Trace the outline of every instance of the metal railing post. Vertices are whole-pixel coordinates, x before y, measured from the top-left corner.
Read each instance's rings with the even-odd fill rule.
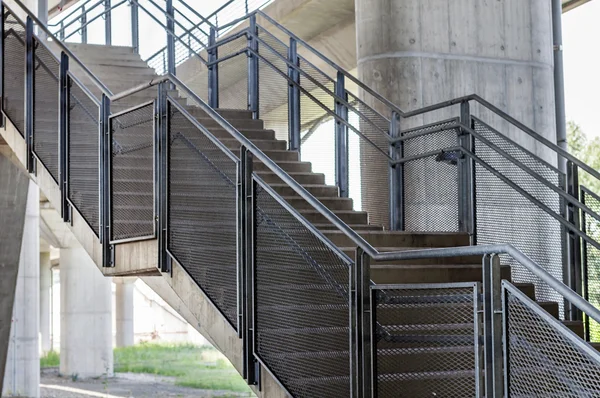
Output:
[[[100,195],[101,199],[100,206],[100,212],[101,218],[100,222],[101,230],[101,240],[103,257],[103,267],[115,267],[115,246],[110,244],[111,236],[111,165],[112,150],[110,122],[110,100],[104,93],[102,97],[100,113],[100,132],[101,136],[100,145]]]
[[[112,23],[111,0],[105,0],[104,2],[105,16],[104,14],[105,24],[105,44],[108,45],[112,45]]]
[[[167,72],[176,75],[175,50],[175,38],[174,36],[175,32],[174,13],[173,0],[166,0],[166,8],[167,44]]]
[[[5,59],[4,54],[5,56],[5,45],[4,41],[5,35],[4,16],[0,20],[0,32],[2,32],[2,36],[0,38],[0,98],[5,98],[4,91],[4,84],[5,66],[4,68]],[[4,115],[0,114],[0,127],[5,127],[5,119]],[[5,8],[2,0],[0,0],[0,9],[3,16],[5,15]],[[0,104],[3,111],[4,105],[0,99]]]
[[[249,9],[248,0],[245,0],[245,14],[247,15],[249,13]]]
[[[65,52],[61,52],[61,57],[59,75],[59,187],[61,194],[61,217],[64,222],[68,222],[71,220],[70,207],[68,204],[69,189],[68,184],[69,179],[68,176],[68,141],[70,89],[68,73],[69,67],[69,59]]]
[[[469,157],[461,153],[458,166],[458,191],[459,195],[458,202],[458,219],[459,231],[468,233],[471,237],[471,243],[474,244],[475,240],[475,206],[474,202],[475,198],[474,191],[474,161]],[[468,152],[472,152],[474,147],[473,142],[473,137],[464,128],[459,128],[458,145]],[[460,121],[462,125],[471,128],[471,120],[470,105],[468,101],[463,101],[460,105]]]
[[[502,322],[502,311],[501,270],[500,257],[494,254],[483,256],[482,268],[483,272],[483,319],[484,345],[485,397],[503,397],[504,379],[503,371]]]
[[[248,53],[248,110],[252,111],[253,119],[259,119],[259,63],[258,57],[250,51]],[[250,18],[250,22],[248,40],[248,47],[254,52],[258,53],[258,42],[253,35],[258,35],[258,30],[256,22],[256,15],[252,15]]]
[[[81,39],[83,44],[86,44],[88,40],[87,29],[87,15],[85,7],[85,5],[84,4],[81,8]]]
[[[300,73],[292,66],[288,66],[288,76],[291,80],[288,84],[288,112],[289,146],[289,150],[296,151],[300,151],[301,147],[301,123],[300,92],[299,88],[300,80]],[[290,38],[288,53],[288,59],[291,64],[299,66],[299,58],[297,52],[297,43],[294,38]]]
[[[242,334],[243,344],[243,374],[249,385],[258,385],[260,378],[260,366],[254,354],[256,340],[255,329],[255,313],[256,309],[255,282],[255,264],[256,230],[255,220],[256,210],[256,202],[255,198],[256,186],[253,177],[253,154],[243,146],[240,153],[240,169],[239,169],[243,199],[241,205],[241,218],[244,222],[241,229],[242,257],[242,274],[243,280],[241,285],[243,320]]]
[[[219,108],[219,93],[218,48],[216,45],[216,29],[211,26],[209,36],[209,41],[208,60],[209,64],[208,69],[208,103],[213,108]]]
[[[158,187],[156,188],[158,193],[158,218],[157,222],[159,259],[159,267],[160,271],[166,273],[171,272],[171,266],[170,257],[167,252],[168,248],[168,189],[169,185],[168,168],[168,155],[169,149],[168,145],[169,123],[169,106],[167,100],[167,91],[170,87],[169,82],[163,82],[158,85],[157,110],[157,118],[155,126],[155,131],[158,155]]]
[[[335,126],[335,157],[336,161],[335,165],[336,179],[336,183],[338,187],[340,197],[349,197],[349,159],[348,136],[348,130],[347,126],[344,122],[348,123],[348,108],[340,101],[336,99],[335,106],[335,112],[338,117]],[[345,88],[345,78],[343,73],[338,72],[335,87],[335,94],[337,98],[340,98],[347,102],[348,97]]]
[[[35,70],[34,57],[34,29],[33,20],[29,17],[27,17],[26,24],[26,70],[24,71],[25,75],[25,116],[24,114],[25,126],[26,152],[27,153],[26,168],[29,173],[35,173],[35,159],[33,155],[34,137],[34,106],[35,102],[34,97],[34,74]]]
[[[582,278],[583,298],[587,301],[589,301],[589,275],[588,252],[588,246],[587,242],[583,241],[581,254],[582,262]],[[590,317],[586,315],[584,316],[585,338],[587,342],[591,342],[590,321]],[[587,215],[585,211],[581,211],[581,229],[583,233],[587,235]],[[586,193],[582,186],[580,189],[580,200],[583,206],[586,206]]]
[[[58,37],[62,42],[64,39],[65,34],[64,30],[64,20],[60,22],[60,28],[58,36]]]
[[[566,235],[567,239],[568,261],[568,273],[567,277],[569,287],[580,295],[582,294],[582,265],[581,238],[571,231],[567,231]],[[579,182],[578,167],[569,160],[567,163],[567,193],[579,202],[579,193],[580,189]],[[569,223],[573,224],[576,230],[580,229],[581,222],[580,213],[580,209],[571,203],[567,203],[567,219]],[[582,314],[580,310],[570,303],[568,303],[569,319],[573,321],[582,320]]]
[[[404,190],[404,163],[390,164],[390,181],[389,192],[390,196],[389,200],[390,210],[390,229],[396,231],[403,231],[405,227]],[[389,134],[392,139],[399,139],[402,135],[400,128],[400,115],[393,110],[390,121],[390,130]],[[404,156],[404,141],[400,141],[390,144],[389,150],[391,159],[395,161],[402,159]]]
[[[364,252],[362,248],[357,248],[355,256],[355,264],[351,278],[352,283],[351,290],[351,308],[355,314],[351,318],[351,329],[354,333],[354,350],[353,355],[355,367],[350,371],[354,370],[355,380],[352,397],[370,397],[373,380],[371,380],[372,371],[371,367],[372,349],[371,332],[372,328],[371,321],[371,303],[370,280],[370,256]]]
[[[130,3],[131,21],[131,36],[132,46],[134,53],[139,53],[139,10],[138,5],[135,1]]]

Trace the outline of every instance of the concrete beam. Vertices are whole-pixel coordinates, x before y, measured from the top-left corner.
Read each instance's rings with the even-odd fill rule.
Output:
[[[592,0],[563,0],[562,5],[562,9],[563,13],[565,13],[574,9]]]
[[[29,178],[8,158],[0,153],[0,216],[3,226],[0,230],[0,271],[2,275],[0,279],[0,319],[0,393],[3,389],[3,385],[14,302],[21,244],[23,234]]]

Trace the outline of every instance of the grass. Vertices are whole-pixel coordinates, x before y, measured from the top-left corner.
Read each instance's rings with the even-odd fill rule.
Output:
[[[176,385],[209,390],[219,390],[235,392],[247,392],[249,396],[251,391],[241,376],[220,352],[210,346],[197,346],[189,344],[153,344],[147,343],[136,346],[114,349],[114,372],[126,372],[151,374],[174,377]]]
[[[218,390],[239,393],[247,393],[243,396],[254,396],[247,384],[226,358],[214,348],[209,346],[197,346],[190,344],[164,344],[144,343],[132,347],[118,348],[114,349],[114,370],[117,374],[126,372],[151,374],[175,378],[175,384],[181,386],[209,390]],[[41,359],[41,367],[54,367],[59,366],[59,353],[51,352]]]
[[[60,354],[54,351],[51,351],[47,353],[47,354],[40,358],[40,364],[41,368],[45,368],[58,367],[60,363]]]

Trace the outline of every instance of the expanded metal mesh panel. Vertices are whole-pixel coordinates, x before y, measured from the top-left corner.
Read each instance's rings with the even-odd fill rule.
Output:
[[[597,308],[600,308],[600,250],[595,247],[592,243],[584,240],[583,245],[585,255],[584,270],[584,297],[593,305]],[[600,221],[590,214],[582,211],[584,228],[585,233],[597,242],[600,241]],[[581,199],[584,204],[597,214],[600,214],[600,198],[583,187]],[[589,320],[589,333],[591,342],[600,342],[600,324],[590,319]]]
[[[59,178],[59,105],[59,76],[60,64],[49,50],[36,40],[34,40],[34,106],[34,129],[33,150],[36,155],[57,182]]]
[[[506,302],[507,313],[507,343],[509,390],[509,397],[547,397],[564,398],[595,397],[600,396],[600,357],[596,354],[592,356],[580,347],[584,342],[561,325],[547,321],[548,314],[527,297],[515,294],[516,288],[511,286],[510,290],[505,287],[503,291]]]
[[[99,127],[99,106],[83,90],[74,80],[69,79],[70,89],[70,107],[68,119],[69,123],[68,164],[69,199],[81,214],[96,234],[99,235],[99,224],[100,220],[99,205],[100,200],[99,191],[99,142],[100,138]]]
[[[348,130],[351,137],[355,136],[359,142],[360,152],[359,162],[350,164],[350,174],[360,174],[360,186],[362,210],[369,212],[369,219],[371,224],[389,226],[389,178],[390,169],[389,162],[386,157],[389,153],[389,145],[386,137],[389,133],[390,124],[389,119],[390,115],[384,116],[363,101],[359,97],[347,92],[349,102],[353,105],[349,112],[349,120],[353,128]],[[364,91],[359,89],[361,98]]]
[[[256,352],[286,388],[296,397],[348,397],[350,393],[350,376],[349,281],[350,264],[327,246],[289,212],[267,191],[256,182],[256,250],[255,254],[256,334]]]
[[[3,110],[23,137],[25,130],[24,112],[25,106],[24,98],[25,84],[24,78],[25,76],[25,56],[26,50],[25,41],[26,37],[25,32],[25,28],[12,14],[3,8],[4,12],[4,33],[3,84],[3,95],[2,102]]]
[[[259,26],[258,37],[265,42],[259,44],[259,53],[264,59],[259,60],[259,112],[260,118],[265,122],[265,128],[275,130],[277,140],[288,140],[288,81],[286,77],[288,74],[288,64],[284,61],[288,56],[288,47]]]
[[[245,52],[235,56],[232,56],[236,53],[247,48],[247,38],[243,36],[223,45],[218,48],[218,55],[219,59],[231,56],[233,57],[218,63],[219,85],[219,107],[226,109],[248,109],[248,58]]]
[[[477,334],[479,326],[476,315],[478,308],[477,285],[466,286],[462,284],[455,287],[446,285],[421,287],[417,285],[378,290],[374,290],[374,299],[375,319],[377,323],[374,348],[376,352],[375,360],[377,396],[381,398],[473,397],[478,396],[476,388],[477,366],[476,356],[480,355]]]
[[[154,206],[154,104],[150,103],[126,113],[111,118],[112,147],[111,182],[111,237],[112,241],[155,236]]]
[[[168,247],[171,253],[235,328],[237,324],[237,236],[237,163],[230,158],[213,143],[182,114],[171,105],[169,132]]]
[[[481,165],[476,164],[476,198],[477,244],[491,244],[508,243],[519,249],[537,263],[543,266],[551,275],[559,280],[563,279],[561,228],[561,223],[543,210],[522,194]],[[475,152],[476,156],[552,210],[556,214],[560,214],[560,202],[559,195],[525,172],[482,141],[475,139]],[[508,256],[502,256],[504,262],[512,267],[512,277],[515,282],[527,282],[536,284],[537,299],[559,302],[562,309],[562,299],[553,289],[529,272],[516,261]],[[487,126],[475,120],[475,130],[481,134],[493,134]],[[554,178],[554,183],[558,185],[558,176],[546,171],[547,180]]]
[[[421,231],[454,232],[459,231],[458,220],[459,197],[458,180],[461,153],[454,151],[442,151],[457,146],[460,129],[454,128],[437,131],[453,124],[456,120],[450,120],[410,131],[404,134],[404,157],[417,156],[432,152],[439,152],[439,154],[405,162],[404,169],[405,230],[410,231]]]

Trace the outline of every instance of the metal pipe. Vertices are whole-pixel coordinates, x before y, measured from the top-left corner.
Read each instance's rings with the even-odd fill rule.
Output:
[[[219,67],[217,62],[218,56],[218,47],[214,46],[216,39],[216,29],[211,27],[210,30],[209,43],[210,49],[208,52],[208,97],[209,105],[214,108],[218,108],[219,104],[219,82],[218,71]]]
[[[105,24],[105,44],[110,46],[111,44],[112,46],[112,15],[111,0],[105,0],[105,8],[104,12]]]
[[[175,52],[175,43],[174,36],[167,31],[167,70],[169,74],[176,75]],[[167,18],[166,22],[167,30],[171,32],[175,32],[174,10],[173,5],[173,0],[166,0],[166,12],[165,14]]]
[[[131,34],[132,46],[134,53],[139,53],[139,10],[137,4],[131,2],[130,6],[131,20]]]
[[[404,189],[404,176],[405,178],[404,162],[394,162],[404,159],[404,141],[398,140],[402,138],[401,125],[401,118],[396,112],[392,112],[390,127],[390,136],[394,141],[394,143],[390,143],[389,147],[390,155],[392,162],[390,162],[389,204],[390,208],[390,229],[396,231],[403,231],[405,228],[405,212]]]
[[[300,137],[301,135],[301,113],[300,92],[297,87],[300,83],[300,76],[294,68],[288,66],[288,77],[297,84],[288,84],[288,127],[289,133],[288,140],[289,150],[296,151],[300,151],[302,141]],[[295,40],[291,37],[288,50],[288,59],[292,64],[299,65],[299,60],[297,50],[297,45]]]
[[[348,108],[336,98],[343,98],[347,100],[347,96],[345,86],[345,79],[343,73],[338,73],[337,80],[335,86],[335,112],[338,117],[335,126],[335,169],[336,183],[338,187],[340,197],[349,197],[349,152],[348,131],[347,127],[348,121]]]
[[[98,19],[103,17],[106,13],[102,12],[100,13],[89,20],[87,18],[87,13],[83,16],[86,18],[82,18],[82,26],[78,29],[77,29],[72,32],[66,37],[62,41],[66,40],[81,30],[82,32],[82,36],[85,35],[85,39],[87,43],[87,27],[92,24],[92,23]],[[116,8],[129,1],[127,0],[123,0],[111,7],[111,10]],[[89,9],[88,12],[90,11]]]

